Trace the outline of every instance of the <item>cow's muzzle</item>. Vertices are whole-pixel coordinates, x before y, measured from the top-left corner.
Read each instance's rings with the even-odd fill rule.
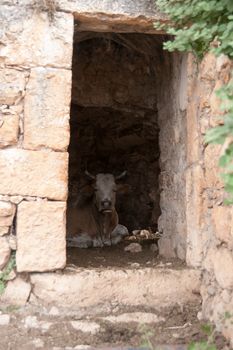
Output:
[[[105,213],[113,211],[112,210],[112,202],[109,200],[105,200],[101,201],[101,211]]]

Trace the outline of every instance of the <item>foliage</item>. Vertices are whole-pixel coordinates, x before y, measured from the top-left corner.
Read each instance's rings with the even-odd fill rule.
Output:
[[[10,259],[8,263],[2,272],[0,272],[0,295],[4,292],[8,279],[10,272],[14,269],[16,265],[15,258],[15,254],[12,254]]]
[[[218,54],[223,53],[233,58],[233,0],[157,0],[156,4],[162,12],[168,15],[171,22],[155,25],[159,27],[175,37],[174,41],[169,41],[165,43],[164,48],[170,51],[174,51],[174,50],[194,52],[200,59],[204,54],[204,53],[210,50],[210,43],[214,41],[218,41],[219,45],[211,50]]]
[[[157,0],[156,4],[162,12],[168,15],[170,22],[155,24],[155,27],[165,30],[169,34],[173,35],[175,40],[168,40],[163,47],[169,51],[179,50],[180,51],[193,52],[200,60],[206,52],[212,52],[217,55],[224,54],[233,60],[233,0]],[[224,172],[222,176],[225,186],[225,190],[230,194],[227,203],[233,204],[233,76],[229,83],[217,91],[218,96],[222,101],[222,108],[224,116],[222,124],[209,130],[204,141],[208,143],[215,143],[224,145],[224,151],[219,161],[219,165],[224,168]]]
[[[205,340],[198,342],[193,342],[188,346],[188,350],[217,350],[217,348],[215,344],[214,343],[214,336],[215,330],[213,326],[209,324],[205,324],[203,325],[202,326],[202,331],[206,334],[207,338],[207,340]]]

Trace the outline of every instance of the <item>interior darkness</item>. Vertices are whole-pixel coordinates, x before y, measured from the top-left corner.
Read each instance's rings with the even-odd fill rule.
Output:
[[[158,55],[162,44],[162,36],[156,35],[82,32],[75,34],[74,41],[73,65],[72,99],[70,124],[71,128],[71,137],[69,149],[69,201],[75,201],[79,195],[81,189],[87,182],[84,172],[86,168],[92,173],[108,172],[116,175],[127,169],[127,176],[122,182],[129,184],[131,189],[127,194],[118,194],[116,207],[119,215],[119,222],[127,227],[130,232],[136,229],[152,228],[153,232],[157,227],[157,221],[160,214],[159,199],[159,146],[158,137],[159,131],[157,119],[156,97],[160,82],[156,80],[156,65],[159,59]]]

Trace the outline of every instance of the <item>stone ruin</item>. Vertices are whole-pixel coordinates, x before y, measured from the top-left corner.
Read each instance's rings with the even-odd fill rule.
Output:
[[[17,1],[3,0],[0,7],[1,30],[0,35],[0,255],[0,269],[4,268],[9,260],[12,251],[16,251],[16,265],[17,275],[9,282],[2,300],[7,302],[7,293],[17,294],[17,288],[23,284],[26,291],[26,301],[30,296],[30,281],[35,285],[37,277],[48,276],[54,282],[58,277],[50,271],[64,269],[66,262],[66,201],[76,195],[84,180],[82,176],[87,163],[91,171],[121,171],[126,167],[128,171],[128,180],[132,188],[131,196],[118,199],[118,210],[120,219],[130,230],[152,227],[163,234],[159,242],[159,252],[162,256],[179,258],[201,278],[202,315],[216,323],[219,329],[233,341],[232,323],[223,317],[224,313],[233,310],[233,249],[232,208],[223,205],[224,192],[217,165],[221,147],[204,144],[204,136],[209,127],[219,124],[215,116],[220,113],[220,102],[214,92],[229,80],[232,63],[224,56],[216,58],[209,53],[199,65],[191,54],[169,53],[161,49],[167,35],[153,29],[153,22],[167,19],[154,8],[154,1],[131,1],[118,0],[114,2],[63,0],[35,2],[31,0],[24,0],[20,6]]]

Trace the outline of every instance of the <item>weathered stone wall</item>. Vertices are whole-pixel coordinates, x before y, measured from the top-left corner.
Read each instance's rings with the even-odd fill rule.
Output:
[[[159,242],[160,254],[169,257],[173,257],[178,256],[180,259],[185,260],[186,252],[186,203],[185,196],[186,176],[185,172],[186,166],[186,145],[187,141],[186,134],[186,119],[187,97],[186,91],[187,77],[187,56],[176,53],[172,54],[162,51],[160,62],[155,65],[159,75],[158,94],[158,119],[160,131],[159,141],[160,145],[160,170],[161,170],[159,183],[160,189],[160,201],[161,215],[159,219],[159,230],[164,234]]]
[[[68,162],[67,148],[69,143],[69,109],[71,90],[71,65],[73,34],[73,15],[60,12],[55,14],[52,25],[47,13],[22,6],[7,6],[13,3],[5,1],[0,8],[0,20],[1,24],[0,41],[0,179],[0,269],[3,269],[9,260],[12,250],[16,250],[16,262],[18,271],[46,271],[64,267],[66,259],[65,246],[65,215],[67,194]],[[24,282],[16,279],[16,285]]]
[[[223,204],[224,197],[223,184],[219,176],[221,170],[218,166],[218,160],[222,150],[222,146],[205,145],[204,136],[209,127],[217,126],[221,121],[217,116],[221,116],[220,101],[214,92],[230,79],[230,72],[233,64],[224,56],[216,57],[208,53],[198,67],[190,55],[188,68],[189,74],[194,76],[188,87],[189,101],[187,113],[187,130],[188,142],[187,149],[188,161],[186,190],[187,208],[186,214],[187,220],[187,263],[191,266],[195,266],[203,270],[203,280],[201,292],[203,299],[203,316],[213,320],[221,331],[233,342],[232,312],[233,308],[233,244],[232,221],[232,208]]]

